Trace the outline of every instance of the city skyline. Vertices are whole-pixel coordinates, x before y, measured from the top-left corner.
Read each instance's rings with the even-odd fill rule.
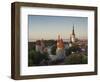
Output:
[[[52,39],[56,40],[58,35],[59,35],[63,38],[61,39],[70,39],[70,36],[72,32],[73,26],[74,25],[75,32],[76,38],[83,39],[87,39],[87,35],[88,29],[87,30],[88,26],[88,18],[86,17],[78,17],[62,16],[50,16],[34,15],[29,15],[28,17],[28,21],[29,35],[28,33],[29,42],[35,40],[41,39],[48,40]]]

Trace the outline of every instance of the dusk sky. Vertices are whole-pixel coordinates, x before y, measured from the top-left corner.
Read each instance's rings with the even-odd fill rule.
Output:
[[[62,38],[63,39],[69,39],[72,32],[73,26],[74,24],[75,35],[76,33],[76,38],[83,39],[87,39],[88,25],[88,18],[86,17],[77,17],[61,16],[45,16],[33,15],[29,15],[28,18],[28,26],[29,30],[28,34],[29,32],[28,37],[30,42],[31,41],[39,39],[39,40],[44,39],[44,40],[47,39],[45,40],[52,39],[57,39],[57,37],[59,34]]]

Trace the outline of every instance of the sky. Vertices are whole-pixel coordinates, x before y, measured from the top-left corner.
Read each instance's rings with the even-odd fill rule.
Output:
[[[28,18],[28,35],[29,41],[38,40],[44,39],[45,40],[53,39],[57,39],[58,34],[59,35],[63,38],[61,39],[69,39],[72,32],[73,26],[74,24],[74,27],[76,38],[81,39],[87,39],[88,25],[88,18],[86,17],[78,17],[62,16],[49,16],[43,15],[45,16],[41,15],[29,15]]]

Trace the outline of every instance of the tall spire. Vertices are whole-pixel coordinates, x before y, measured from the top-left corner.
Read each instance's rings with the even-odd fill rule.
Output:
[[[58,35],[58,40],[60,40],[60,35]]]
[[[75,35],[74,28],[74,23],[73,26],[72,35]]]

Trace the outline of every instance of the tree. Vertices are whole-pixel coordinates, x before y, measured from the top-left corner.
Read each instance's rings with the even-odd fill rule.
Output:
[[[56,51],[57,47],[55,44],[51,49],[51,51],[52,55],[56,55]]]

